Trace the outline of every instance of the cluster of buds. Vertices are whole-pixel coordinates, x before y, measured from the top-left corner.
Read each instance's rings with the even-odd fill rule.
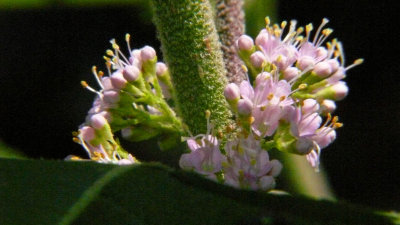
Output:
[[[159,145],[161,149],[169,149],[178,142],[183,129],[181,122],[173,110],[168,104],[168,100],[175,96],[167,66],[161,62],[157,62],[156,52],[152,47],[146,46],[141,49],[130,50],[130,35],[126,34],[126,41],[130,56],[125,56],[121,51],[115,40],[111,40],[112,50],[107,50],[105,58],[108,76],[106,76],[94,66],[92,71],[101,90],[97,90],[89,86],[85,81],[81,82],[82,86],[97,95],[85,121],[76,134],[75,140],[87,150],[91,159],[102,161],[111,157],[115,161],[128,160],[132,163],[136,161],[133,157],[126,153],[114,139],[113,133],[120,131],[123,138],[132,141],[142,141],[155,137],[159,137]]]
[[[227,141],[222,145],[208,128],[207,134],[188,138],[187,142],[190,152],[181,157],[180,164],[182,168],[192,169],[211,178],[216,179],[233,186],[243,188],[268,190],[274,187],[275,177],[279,175],[283,165],[278,161],[269,159],[268,150],[277,149],[284,152],[305,155],[311,166],[318,170],[321,149],[333,142],[336,137],[335,129],[342,126],[337,116],[330,116],[336,107],[335,101],[343,99],[347,95],[348,89],[346,85],[342,80],[349,69],[361,63],[362,59],[357,60],[351,65],[344,68],[344,59],[341,44],[335,39],[322,46],[333,30],[324,28],[328,20],[324,19],[311,40],[312,25],[296,28],[296,21],[291,21],[288,29],[286,29],[287,22],[283,22],[279,25],[270,25],[270,21],[266,17],[266,28],[261,31],[254,41],[251,37],[244,35],[239,38],[236,44],[239,55],[246,65],[242,68],[250,74],[247,80],[243,81],[239,84],[231,83],[226,86],[224,93],[226,99],[235,117],[237,130],[224,137]],[[323,117],[327,119],[323,124]],[[301,35],[305,30],[305,36]]]

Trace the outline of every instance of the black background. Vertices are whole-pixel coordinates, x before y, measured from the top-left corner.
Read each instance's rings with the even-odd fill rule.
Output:
[[[150,22],[143,20],[141,9],[126,7],[69,8],[58,5],[50,8],[31,10],[0,10],[0,138],[9,145],[22,151],[32,158],[61,159],[70,154],[85,156],[82,148],[71,141],[71,133],[82,123],[94,97],[92,93],[83,90],[79,84],[80,80],[86,80],[95,86],[95,82],[91,75],[91,65],[103,65],[102,55],[109,46],[108,41],[115,36],[123,47],[124,33],[131,33],[133,47],[139,48],[146,44],[155,47],[160,57],[159,44],[154,26]],[[334,34],[344,45],[347,64],[360,57],[365,58],[365,64],[349,71],[346,80],[350,89],[349,96],[338,104],[337,114],[345,126],[338,131],[338,139],[329,147],[323,151],[322,160],[338,198],[385,209],[400,209],[399,124],[400,113],[399,86],[399,68],[398,21],[397,8],[388,1],[302,1],[286,0],[279,3],[279,14],[282,19],[297,19],[300,25],[305,25],[312,21],[316,28],[324,16],[330,19],[329,27],[334,28]]]

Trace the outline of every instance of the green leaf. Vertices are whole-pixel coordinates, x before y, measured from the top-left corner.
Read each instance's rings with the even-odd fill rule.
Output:
[[[87,162],[44,161],[1,159],[0,167],[0,224],[43,224],[94,224],[98,225],[107,224],[279,224],[395,224],[395,218],[399,222],[399,214],[389,213],[376,212],[370,209],[341,202],[319,201],[307,198],[240,190],[212,182],[194,173],[176,170],[154,163],[129,166],[118,166]]]

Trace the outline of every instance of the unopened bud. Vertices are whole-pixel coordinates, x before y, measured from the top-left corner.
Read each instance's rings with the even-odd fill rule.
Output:
[[[305,70],[310,68],[314,66],[315,64],[315,59],[311,57],[307,56],[303,56],[305,57],[301,57],[298,61],[298,66],[300,69],[301,70]]]
[[[322,113],[329,113],[333,112],[336,108],[336,106],[335,102],[331,100],[326,99],[322,101],[321,105]]]
[[[145,61],[152,60],[156,57],[156,53],[154,49],[153,48],[149,46],[146,46],[142,48],[140,54],[142,60]]]
[[[127,79],[126,81],[123,75],[120,71],[117,71],[113,73],[110,77],[112,85],[117,89],[121,89],[125,88],[127,81]]]
[[[331,66],[328,62],[324,61],[322,62],[320,62],[315,65],[313,70],[319,77],[324,78],[328,77],[332,72],[332,70]]]
[[[237,105],[239,115],[242,116],[250,116],[252,112],[253,104],[249,99],[240,99],[238,102],[238,107]]]
[[[257,51],[250,56],[250,60],[254,67],[259,68],[261,68],[263,65],[265,61],[266,63],[266,59],[263,53],[259,51]]]
[[[80,129],[79,129],[81,136],[84,141],[90,141],[94,139],[95,137],[95,131],[92,127],[86,126],[85,126]]]
[[[233,101],[238,101],[240,97],[240,90],[238,86],[234,83],[231,83],[227,85],[224,91],[225,98],[230,102]]]
[[[119,101],[119,93],[116,91],[110,90],[103,92],[104,97],[104,101],[107,103],[111,103],[111,104],[115,103]]]
[[[347,96],[348,92],[348,88],[345,82],[339,81],[341,82],[339,82],[331,87],[335,93],[335,100],[341,100],[345,97]]]
[[[237,42],[237,48],[240,50],[248,51],[252,49],[254,45],[254,42],[252,38],[246,35],[241,35],[243,36],[240,36]]]
[[[135,81],[137,80],[140,75],[140,70],[135,66],[129,65],[125,67],[123,71],[123,76],[126,80],[130,82]]]
[[[286,68],[283,72],[284,80],[289,81],[298,76],[299,72],[299,71],[300,70],[295,67],[290,67]]]
[[[167,72],[168,70],[167,66],[165,64],[161,62],[157,62],[156,65],[156,74],[157,76],[161,76]]]
[[[100,114],[96,114],[94,115],[90,118],[90,122],[92,127],[97,130],[101,129],[107,124],[108,124],[107,120],[101,115]]]

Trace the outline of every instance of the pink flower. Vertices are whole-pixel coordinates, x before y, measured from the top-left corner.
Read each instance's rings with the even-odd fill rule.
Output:
[[[222,165],[221,164],[224,157],[221,153],[219,149],[219,143],[217,138],[211,135],[203,135],[199,140],[195,137],[187,139],[187,144],[191,152],[182,155],[179,162],[180,167],[184,169],[193,169],[198,173],[206,175],[211,178],[215,178],[215,173],[221,170]]]
[[[282,168],[282,165],[276,160],[269,161],[269,157],[268,152],[262,149],[261,150],[260,141],[256,140],[254,136],[250,135],[246,138],[239,138],[238,140],[230,141],[226,144],[225,149],[227,157],[224,164],[225,182],[230,185],[236,187],[248,188],[254,190],[260,189],[263,190],[270,190],[275,186],[275,182],[274,178],[279,175]]]
[[[251,101],[253,105],[252,116],[254,117],[254,121],[252,124],[252,131],[259,137],[271,136],[275,131],[284,112],[284,108],[294,104],[293,100],[289,96],[291,93],[291,86],[286,80],[279,80],[275,77],[278,75],[264,72],[257,76],[254,90],[248,81],[243,81],[240,85],[240,94],[243,99]]]

